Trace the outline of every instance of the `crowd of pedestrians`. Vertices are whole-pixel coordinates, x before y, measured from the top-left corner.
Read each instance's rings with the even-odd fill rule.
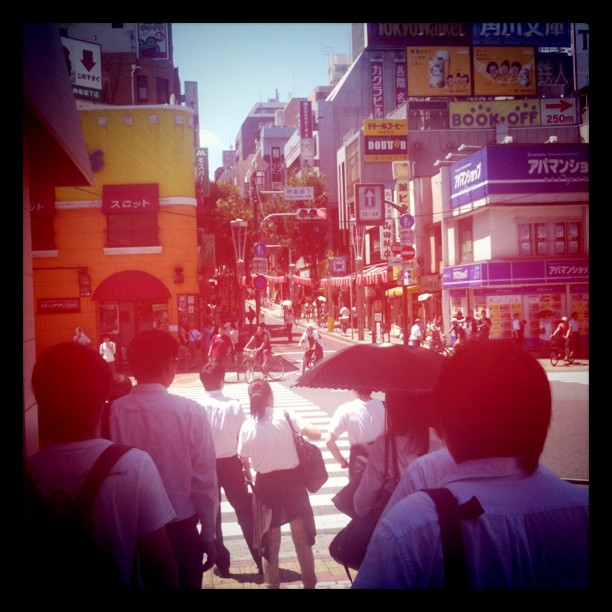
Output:
[[[234,511],[252,557],[268,589],[281,588],[279,556],[282,525],[289,525],[305,590],[317,587],[313,550],[316,534],[313,510],[300,470],[291,428],[313,440],[323,439],[330,454],[346,472],[351,511],[363,517],[373,508],[384,481],[386,441],[393,439],[393,466],[401,477],[376,529],[352,588],[439,588],[445,585],[445,551],[440,544],[441,534],[435,505],[420,489],[447,487],[462,505],[475,497],[483,513],[462,523],[469,586],[476,588],[586,588],[589,584],[589,490],[562,481],[539,462],[551,420],[550,386],[541,365],[523,348],[523,331],[518,324],[511,340],[466,341],[473,337],[488,339],[492,322],[483,308],[480,317],[455,317],[450,326],[458,350],[445,362],[437,386],[427,395],[388,392],[383,403],[366,388],[354,388],[355,399],[337,406],[325,432],[275,403],[271,386],[261,378],[249,383],[249,410],[223,391],[227,358],[235,353],[238,340],[231,325],[217,325],[199,372],[203,388],[199,401],[174,395],[168,390],[175,377],[180,344],[170,333],[156,329],[139,332],[127,347],[127,359],[136,384],[112,370],[115,352],[108,337],[95,352],[79,327],[72,341],[52,347],[39,356],[31,381],[38,405],[42,448],[25,463],[41,493],[49,498],[59,486],[75,497],[89,468],[111,442],[132,447],[117,463],[117,477],[109,478],[100,491],[92,526],[99,546],[111,553],[127,588],[199,590],[204,572],[211,568],[219,577],[231,577],[231,555],[224,543],[220,506],[222,490]],[[560,336],[570,347],[580,335],[576,312],[553,329],[551,318],[542,318],[541,342]],[[247,343],[266,357],[270,348],[270,334],[262,322]],[[442,322],[435,319],[424,333],[417,318],[410,339],[418,345],[426,334],[443,338]],[[322,357],[311,325],[299,341]],[[203,333],[187,328],[185,342],[202,342]],[[345,433],[349,441],[348,457],[341,452],[337,439]],[[138,575],[132,572],[138,558]]]

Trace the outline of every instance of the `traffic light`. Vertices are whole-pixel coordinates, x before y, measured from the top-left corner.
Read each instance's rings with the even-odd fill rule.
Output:
[[[323,221],[327,220],[327,208],[298,208],[295,213],[297,220],[308,221]]]

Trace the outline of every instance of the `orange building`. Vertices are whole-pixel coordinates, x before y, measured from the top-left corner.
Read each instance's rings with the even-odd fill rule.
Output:
[[[184,106],[156,105],[152,106],[96,106],[79,110],[79,117],[93,172],[94,186],[36,190],[31,201],[33,276],[37,353],[60,341],[72,340],[76,327],[81,327],[96,347],[107,334],[116,342],[119,368],[124,363],[126,347],[137,332],[155,327],[177,332],[179,321],[200,326],[195,182],[194,177],[194,110]]]

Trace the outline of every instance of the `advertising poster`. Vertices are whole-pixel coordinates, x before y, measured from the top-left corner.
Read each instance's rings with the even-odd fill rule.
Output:
[[[474,47],[473,52],[474,72],[474,96],[535,96],[537,92],[537,76],[535,70],[535,51],[533,47]]]
[[[148,58],[156,60],[170,60],[170,51],[168,31],[168,25],[165,23],[138,23],[137,29],[138,43],[137,57],[142,58]]]
[[[407,47],[408,96],[413,97],[453,96],[452,97],[472,95],[472,78],[469,47]]]
[[[472,45],[522,45],[544,47],[571,47],[571,24],[559,22],[483,22],[472,24]]]

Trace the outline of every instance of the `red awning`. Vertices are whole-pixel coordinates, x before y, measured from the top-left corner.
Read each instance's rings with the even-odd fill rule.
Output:
[[[161,281],[152,275],[145,272],[134,270],[127,270],[112,275],[100,283],[93,293],[93,299],[101,301],[106,300],[140,301],[157,299],[162,300],[166,300],[171,297],[171,293]]]

